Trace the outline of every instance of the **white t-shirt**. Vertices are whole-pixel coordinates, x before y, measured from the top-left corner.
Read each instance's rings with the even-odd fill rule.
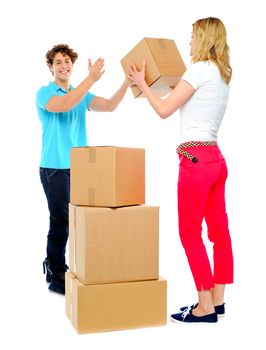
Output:
[[[202,61],[191,64],[182,77],[182,79],[189,83],[196,90],[189,100],[184,104],[180,110],[181,124],[181,128],[180,143],[191,141],[216,141],[218,132],[226,109],[229,93],[229,86],[222,79],[217,65],[209,61],[205,62]]]

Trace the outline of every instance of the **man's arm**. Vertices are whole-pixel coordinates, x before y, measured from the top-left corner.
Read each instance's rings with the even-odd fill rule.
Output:
[[[102,97],[96,96],[94,97],[90,103],[89,108],[94,111],[103,112],[111,112],[115,110],[123,98],[126,92],[129,85],[128,81],[126,79],[118,90],[111,98],[107,99]]]
[[[103,70],[104,60],[99,57],[93,65],[89,59],[89,73],[87,77],[74,89],[69,92],[63,96],[54,96],[50,99],[46,105],[46,110],[50,112],[67,112],[80,102],[94,83],[99,80],[104,72]]]

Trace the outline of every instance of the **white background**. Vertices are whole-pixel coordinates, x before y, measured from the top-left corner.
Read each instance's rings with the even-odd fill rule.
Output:
[[[239,2],[207,0],[121,1],[114,0],[90,1],[14,1],[0,5],[1,53],[1,126],[0,130],[1,172],[1,244],[0,248],[1,290],[1,339],[1,348],[10,349],[16,347],[46,349],[69,349],[78,348],[104,349],[109,346],[118,349],[152,348],[157,350],[167,346],[173,348],[221,349],[246,346],[261,349],[263,343],[265,283],[265,192],[265,83],[265,35],[263,1],[256,0]],[[45,62],[45,53],[56,43],[67,43],[80,54],[74,68],[72,83],[76,85],[87,75],[87,58],[105,57],[105,73],[90,91],[101,96],[110,97],[123,81],[123,73],[119,60],[144,37],[153,37],[174,39],[186,64],[190,62],[189,45],[192,25],[197,19],[210,16],[220,17],[227,27],[233,73],[230,100],[220,134],[220,145],[227,160],[229,171],[226,195],[235,260],[235,284],[228,287],[226,295],[226,317],[216,325],[203,325],[175,324],[168,322],[167,326],[78,336],[65,315],[63,297],[48,292],[42,271],[48,222],[47,205],[39,179],[38,170],[41,141],[41,129],[35,106],[35,95],[40,86],[45,85],[52,79]],[[178,307],[196,300],[195,288],[178,235],[176,208],[176,186],[178,171],[178,160],[175,152],[179,134],[179,111],[167,120],[161,120],[152,110],[145,99],[134,99],[130,89],[118,109],[113,114],[87,113],[89,145],[110,145],[146,148],[146,205],[160,205],[160,275],[168,280],[168,314],[178,311]]]

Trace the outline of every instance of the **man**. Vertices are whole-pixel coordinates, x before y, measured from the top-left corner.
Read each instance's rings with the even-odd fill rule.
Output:
[[[40,176],[48,204],[50,215],[50,225],[47,240],[47,256],[43,263],[44,271],[46,270],[46,280],[50,283],[48,289],[61,294],[65,294],[65,286],[64,275],[68,268],[65,262],[65,253],[68,236],[68,206],[70,198],[70,147],[87,146],[86,125],[86,110],[106,112],[114,111],[126,93],[128,86],[126,79],[116,93],[109,99],[93,95],[89,91],[95,82],[99,80],[104,72],[104,59],[98,58],[94,64],[88,60],[88,76],[75,88],[69,85],[74,63],[79,56],[68,45],[60,44],[55,46],[45,54],[47,63],[55,82],[50,82],[48,86],[44,86],[37,92],[36,103],[39,116],[42,126],[42,150],[40,166]]]

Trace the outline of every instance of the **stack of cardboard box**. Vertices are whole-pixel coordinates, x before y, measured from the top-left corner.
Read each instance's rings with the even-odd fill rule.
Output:
[[[126,329],[162,325],[166,324],[166,280],[159,278],[159,208],[145,205],[145,150],[139,149],[116,147],[84,147],[71,149],[71,189],[69,251],[69,259],[70,271],[66,275],[66,313],[75,329],[80,333]]]

